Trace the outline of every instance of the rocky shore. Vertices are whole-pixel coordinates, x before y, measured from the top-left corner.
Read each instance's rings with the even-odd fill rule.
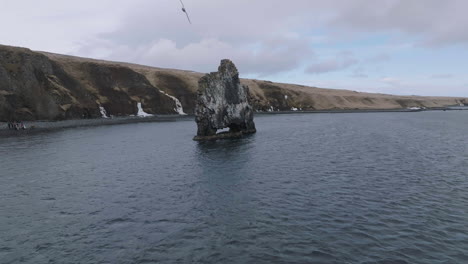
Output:
[[[193,120],[193,116],[183,115],[157,115],[159,116],[139,117],[121,117],[113,118],[79,119],[75,119],[59,121],[24,121],[26,128],[25,130],[9,130],[6,122],[0,122],[0,136],[7,136],[12,135],[27,134],[64,129],[68,129],[80,127],[88,127],[99,126],[114,125],[135,123],[154,122],[171,122],[181,120]]]

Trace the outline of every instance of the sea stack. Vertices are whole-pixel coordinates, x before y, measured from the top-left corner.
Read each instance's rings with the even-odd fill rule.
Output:
[[[250,95],[248,87],[240,84],[239,74],[237,69],[233,62],[227,59],[222,60],[217,72],[213,72],[205,75],[199,80],[198,85],[197,102],[195,108],[196,121],[198,128],[197,134],[193,139],[199,141],[241,137],[246,134],[256,133],[255,125],[253,121],[253,109],[249,102]],[[218,130],[222,130],[229,127],[229,131],[217,133]]]

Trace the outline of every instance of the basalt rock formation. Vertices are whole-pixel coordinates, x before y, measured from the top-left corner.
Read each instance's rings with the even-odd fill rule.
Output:
[[[217,72],[210,73],[202,77],[199,81],[199,87],[197,97],[197,102],[195,108],[196,122],[198,127],[197,134],[193,140],[209,140],[221,138],[241,137],[242,135],[256,132],[255,125],[253,121],[253,109],[249,102],[249,90],[247,86],[241,85],[237,68],[229,59],[222,60]],[[217,134],[217,131],[229,128],[229,131]]]

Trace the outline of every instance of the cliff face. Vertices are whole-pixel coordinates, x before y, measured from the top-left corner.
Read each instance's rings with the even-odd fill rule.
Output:
[[[178,100],[154,87],[145,76],[127,67],[116,64],[102,64],[82,60],[72,64],[68,64],[49,57],[43,54],[24,49],[0,46],[0,120],[29,120],[46,119],[50,120],[80,118],[92,118],[101,116],[100,107],[104,107],[108,115],[121,116],[135,115],[138,111],[137,106],[140,102],[145,112],[156,114],[173,114],[178,112]]]
[[[104,61],[33,51],[27,49],[0,45],[0,121],[13,119],[28,120],[46,119],[51,120],[90,117],[101,117],[100,107],[104,107],[108,115],[136,115],[138,111],[137,104],[141,103],[143,110],[151,114],[167,114],[194,113],[199,80],[204,74],[188,71],[156,68],[133,64]],[[397,96],[363,93],[341,90],[327,89],[246,79],[241,79],[241,84],[249,86],[252,99],[253,108],[258,111],[292,110],[296,109],[309,110],[344,109],[387,109],[413,107],[439,107],[463,103],[468,104],[468,98]]]
[[[72,118],[80,116],[80,112],[89,108],[91,114],[94,107],[93,103],[85,91],[81,88],[79,83],[65,72],[60,65],[41,54],[24,49],[2,47],[0,50],[0,119],[5,119],[13,117],[24,119],[39,119]]]

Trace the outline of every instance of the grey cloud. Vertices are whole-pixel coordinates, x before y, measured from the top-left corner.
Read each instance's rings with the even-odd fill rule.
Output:
[[[129,10],[125,18],[115,31],[102,34],[82,45],[76,53],[79,55],[96,54],[98,49],[103,55],[99,58],[115,60],[122,60],[162,67],[190,69],[197,71],[208,71],[223,58],[230,58],[248,74],[266,75],[289,71],[299,67],[302,61],[309,60],[313,57],[313,52],[310,46],[310,40],[297,34],[294,27],[290,27],[288,14],[295,13],[306,13],[303,9],[296,10],[297,6],[285,5],[283,1],[275,0],[268,2],[269,6],[279,5],[279,8],[273,8],[267,12],[262,12],[265,1],[216,1],[204,0],[184,2],[192,20],[192,25],[188,24],[177,1],[160,1],[136,0],[142,8]],[[301,0],[298,5],[311,5]]]
[[[399,31],[418,36],[426,42],[441,38],[460,26],[452,26],[447,14],[465,3],[455,0],[442,2],[433,0],[422,5],[420,1],[386,0],[379,1],[369,0],[342,1],[338,0],[321,1],[315,0],[297,0],[293,3],[280,0],[262,0],[254,1],[246,0],[228,1],[206,0],[184,0],[185,5],[190,14],[193,24],[188,24],[178,2],[173,0],[133,0],[133,6],[128,8],[114,30],[99,34],[85,44],[80,46],[75,55],[100,54],[103,59],[115,59],[164,67],[177,67],[199,71],[205,71],[218,63],[214,60],[226,57],[236,61],[249,73],[266,75],[295,70],[314,58],[310,47],[314,41],[313,35],[309,36],[303,33],[328,25],[330,29],[344,29],[351,34],[355,32],[386,32]],[[357,63],[356,59],[349,58],[342,54],[346,58],[337,58],[325,60],[308,67],[306,71],[312,73],[320,73],[345,69]],[[379,54],[363,62],[378,63],[389,59],[388,54]],[[171,41],[171,47],[162,46],[166,41]],[[161,47],[160,53],[154,50]],[[466,20],[464,16],[458,19]]]
[[[356,32],[401,32],[420,39],[420,44],[429,45],[468,44],[468,32],[464,29],[468,22],[468,18],[462,10],[468,10],[468,1],[462,0],[419,0],[357,0],[351,1],[331,0],[327,1],[311,0],[296,0],[292,2],[281,0],[259,0],[255,1],[243,0],[229,1],[207,0],[186,0],[184,4],[192,17],[193,25],[188,25],[177,1],[171,0],[152,1],[148,0],[136,0],[132,1],[134,8],[129,8],[118,29],[101,36],[121,44],[131,44],[140,43],[162,38],[174,40],[178,45],[182,45],[208,38],[216,38],[234,44],[259,41],[274,35],[285,35],[295,31],[313,30],[326,25],[330,28],[345,29],[348,34],[352,34]]]
[[[399,32],[408,34],[412,37],[420,37],[419,44],[429,46],[435,46],[459,44],[468,44],[468,31],[465,30],[465,25],[468,24],[468,16],[460,10],[468,10],[468,1],[462,0],[448,0],[444,1],[434,0],[417,1],[399,0],[383,0],[379,1],[367,0],[354,1],[339,10],[333,20],[331,20],[330,25],[353,31],[374,32]]]
[[[163,67],[183,67],[205,72],[213,63],[213,57],[225,56],[238,61],[243,65],[247,73],[270,74],[294,70],[313,58],[313,53],[308,46],[312,44],[314,38],[303,34],[304,30],[313,30],[325,25],[338,29],[346,29],[348,33],[357,32],[404,32],[421,38],[422,43],[430,43],[437,40],[450,44],[452,35],[464,35],[465,30],[460,31],[460,26],[452,25],[451,12],[465,6],[465,2],[454,0],[445,1],[427,0],[422,5],[420,1],[388,0],[377,1],[371,0],[342,1],[336,0],[323,1],[313,0],[298,0],[293,3],[280,0],[239,1],[186,0],[185,5],[191,16],[193,24],[188,24],[177,1],[167,0],[156,1],[142,0],[135,0],[135,8],[129,9],[115,31],[98,35],[101,40],[110,42],[118,47],[105,59],[121,59]],[[353,58],[334,58],[311,65],[306,71],[310,73],[321,73],[345,69],[358,62]],[[170,40],[176,46],[159,55],[143,51],[144,47],[153,46],[163,40]],[[103,48],[90,45],[85,45],[80,48],[79,54],[96,54],[94,50]],[[386,54],[379,54],[364,62],[379,63],[391,58]],[[215,38],[218,42],[211,50],[201,47]],[[131,50],[141,50],[140,54],[132,55]],[[458,21],[466,21],[465,16],[459,16]],[[205,53],[191,54],[191,50]]]
[[[324,27],[342,29],[351,34],[358,32],[371,32],[386,33],[394,31],[407,33],[412,37],[420,37],[422,42],[428,45],[464,43],[468,43],[468,33],[465,29],[468,19],[463,10],[468,10],[468,1],[462,0],[409,0],[355,0],[351,1],[333,0],[324,1],[314,0],[296,0],[292,2],[281,0],[242,0],[230,1],[208,0],[185,0],[186,7],[192,17],[193,24],[189,25],[180,9],[180,2],[173,0],[117,0],[113,1],[107,0],[96,1],[84,0],[78,2],[53,0],[35,1],[4,1],[2,11],[0,9],[0,23],[5,24],[16,17],[17,25],[33,26],[33,22],[40,17],[56,18],[67,17],[66,21],[55,19],[52,31],[48,28],[42,30],[45,37],[49,37],[62,28],[66,28],[70,34],[75,33],[79,27],[70,30],[70,24],[65,23],[73,18],[80,20],[81,26],[95,34],[93,27],[100,27],[104,23],[114,23],[114,30],[104,30],[97,36],[120,45],[135,46],[161,39],[169,39],[175,41],[179,47],[205,39],[216,38],[234,45],[257,42],[273,35],[285,35],[297,32],[303,32]],[[92,16],[91,24],[85,23]],[[21,12],[11,12],[7,10],[21,10]],[[113,12],[108,12],[111,5]],[[314,40],[314,35],[308,37]]]
[[[204,39],[215,38],[231,43],[254,42],[277,35],[283,36],[291,33],[292,29],[304,21],[305,10],[297,7],[313,6],[304,0],[298,0],[295,6],[280,0],[262,1],[252,1],[242,0],[232,1],[200,0],[184,1],[186,8],[190,13],[193,24],[189,25],[180,9],[180,3],[172,0],[159,1],[137,0],[137,5],[141,7],[128,10],[128,14],[116,31],[101,35],[105,38],[110,39],[121,44],[134,44],[162,38],[174,40],[179,45],[184,45]],[[291,15],[298,15],[301,21],[289,22]],[[265,7],[274,7],[265,12]]]

